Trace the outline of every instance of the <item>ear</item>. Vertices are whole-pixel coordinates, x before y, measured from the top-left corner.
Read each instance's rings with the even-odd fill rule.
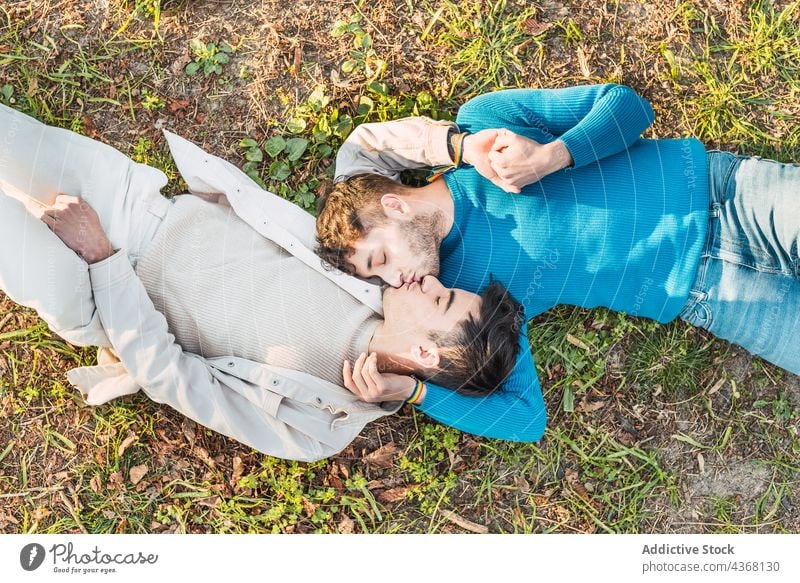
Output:
[[[416,344],[411,347],[411,354],[413,361],[421,367],[421,368],[430,370],[439,366],[440,358],[438,351],[438,347],[434,344],[428,346],[424,346],[419,344]]]
[[[393,219],[400,219],[409,218],[411,211],[411,209],[407,202],[399,195],[392,193],[388,193],[381,196],[380,202],[386,216]]]

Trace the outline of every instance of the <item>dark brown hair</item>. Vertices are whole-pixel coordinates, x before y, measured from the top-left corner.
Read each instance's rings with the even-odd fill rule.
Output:
[[[479,316],[475,320],[471,315],[460,323],[455,330],[446,335],[431,333],[429,337],[439,345],[440,360],[438,368],[425,374],[427,380],[452,389],[459,393],[470,396],[481,396],[489,394],[501,386],[513,371],[519,351],[520,315],[524,313],[521,305],[501,283],[493,282],[480,294],[482,301]]]

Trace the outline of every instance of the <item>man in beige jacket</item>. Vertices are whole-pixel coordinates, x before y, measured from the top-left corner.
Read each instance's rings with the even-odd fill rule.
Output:
[[[236,167],[165,131],[172,155],[192,194],[166,199],[158,192],[167,183],[163,172],[134,162],[111,147],[66,130],[49,127],[4,105],[0,108],[0,288],[16,302],[36,309],[52,330],[73,344],[103,346],[101,365],[71,370],[67,375],[93,405],[142,389],[155,401],[166,403],[200,423],[268,454],[309,461],[343,450],[367,422],[398,410],[405,399],[424,400],[422,386],[410,374],[464,387],[470,378],[481,377],[498,386],[513,364],[513,354],[495,350],[497,344],[508,347],[518,306],[497,285],[480,296],[443,287],[433,278],[386,293],[381,315],[381,289],[354,278],[323,269],[314,253],[314,218],[290,203],[260,189]],[[341,387],[347,381],[362,389],[355,395]],[[383,395],[383,403],[368,402],[373,394]]]

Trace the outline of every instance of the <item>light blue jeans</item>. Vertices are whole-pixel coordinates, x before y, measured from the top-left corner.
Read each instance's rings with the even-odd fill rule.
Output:
[[[797,254],[800,243],[800,164],[786,164],[757,157],[747,157],[719,151],[710,151],[708,155],[710,200],[709,229],[697,274],[688,301],[680,315],[683,320],[707,330],[795,374],[800,374],[800,259]]]

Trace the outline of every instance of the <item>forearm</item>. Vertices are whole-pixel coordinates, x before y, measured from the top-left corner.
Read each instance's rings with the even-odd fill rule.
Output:
[[[387,122],[364,124],[357,127],[342,145],[337,154],[335,180],[340,181],[352,176],[365,173],[380,174],[398,181],[401,170],[451,164],[452,160],[448,152],[447,137],[449,129],[455,125],[450,122],[437,121],[424,117],[410,117]]]
[[[561,89],[514,89],[484,94],[467,102],[460,110],[456,121],[461,128],[472,133],[488,128],[504,127],[543,144],[559,140],[565,145],[573,160],[573,166],[579,167],[622,151],[633,143],[654,120],[654,113],[649,103],[630,88],[612,84],[569,87]]]
[[[643,98],[630,88],[622,86],[601,86],[594,95],[587,95],[584,99],[587,104],[591,101],[591,107],[584,117],[573,127],[560,135],[559,140],[565,144],[573,159],[575,167],[583,166],[622,151],[634,143],[654,120],[654,113],[648,101]]]

